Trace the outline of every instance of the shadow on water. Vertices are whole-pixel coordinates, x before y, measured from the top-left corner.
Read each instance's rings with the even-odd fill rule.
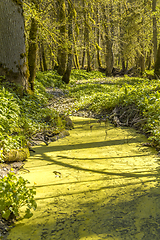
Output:
[[[157,176],[157,174],[153,173],[142,174],[132,173],[131,172],[127,173],[121,173],[102,171],[91,169],[90,169],[83,167],[76,166],[72,164],[68,164],[63,162],[64,161],[58,161],[49,157],[44,154],[42,154],[42,158],[43,158],[49,162],[51,162],[55,165],[58,165],[63,167],[70,168],[77,170],[84,171],[88,172],[101,174],[108,175],[116,176],[129,177],[133,177],[137,178],[138,177],[142,177]],[[62,159],[64,158],[62,157],[61,157]]]
[[[141,141],[139,137],[135,138],[128,138],[126,143],[125,139],[121,139],[105,141],[97,142],[83,143],[67,145],[55,146],[48,146],[45,148],[45,152],[51,152],[58,151],[71,150],[75,149],[96,148],[103,147],[107,146],[120,145],[131,143],[140,143]]]

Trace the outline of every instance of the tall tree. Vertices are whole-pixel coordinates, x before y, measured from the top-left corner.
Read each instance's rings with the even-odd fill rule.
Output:
[[[58,52],[58,70],[57,70],[60,75],[63,75],[65,71],[66,65],[66,7],[65,0],[57,0],[58,12],[57,16],[59,26],[59,30],[60,34],[59,35]]]
[[[85,0],[83,0],[83,6],[84,10],[83,8],[84,16],[84,41],[86,45],[87,61],[87,70],[88,72],[91,71],[91,64],[90,49],[90,28],[91,30],[89,23],[89,14],[88,9],[90,5],[87,1],[86,3]]]
[[[100,49],[100,15],[99,10],[100,12],[99,6],[99,2],[96,7],[96,11],[95,9],[96,13],[96,18],[97,30],[96,34],[97,40],[96,48],[97,46],[97,57],[98,67],[101,68],[102,68],[102,64],[101,60],[100,51],[101,47]]]
[[[105,55],[106,69],[106,76],[110,76],[112,75],[113,65],[114,60],[113,57],[113,48],[112,50],[113,44],[113,40],[112,36],[113,32],[112,25],[112,3],[110,0],[110,3],[106,6],[102,5],[103,19],[103,25],[105,33],[106,51]]]
[[[154,67],[154,74],[156,78],[160,78],[160,45],[159,43],[159,47],[158,47],[156,59]]]
[[[28,58],[29,74],[30,74],[29,78],[29,82],[31,90],[34,92],[34,81],[36,73],[36,63],[37,47],[37,22],[34,17],[33,19],[32,17],[31,21],[31,25],[29,37],[29,43]]]
[[[0,38],[0,75],[5,75],[5,76],[8,81],[12,81],[21,86],[21,89],[27,89],[28,87],[28,79],[26,63],[26,53],[25,44],[24,25],[24,21],[22,5],[22,1],[20,0],[19,1],[13,0],[0,0],[0,33],[1,31]]]
[[[68,46],[69,44],[68,51],[68,60],[66,70],[62,78],[62,82],[63,81],[68,84],[70,79],[70,77],[72,66],[73,52],[72,54],[73,45],[72,47],[73,43],[73,28],[72,23],[73,25],[72,21],[73,23],[74,10],[73,1],[75,0],[70,0],[68,4],[68,38],[69,42]]]
[[[153,20],[153,42],[154,56],[154,63],[156,62],[157,48],[157,23],[156,12],[156,8],[157,0],[152,0],[152,6]]]

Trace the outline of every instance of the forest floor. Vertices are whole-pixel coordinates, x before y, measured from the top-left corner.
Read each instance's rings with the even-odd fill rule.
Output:
[[[141,117],[137,115],[137,110],[131,111],[134,107],[130,107],[122,111],[121,107],[112,114],[121,118],[116,119],[113,125],[103,122],[97,122],[97,119],[103,119],[106,115],[106,111],[98,115],[86,109],[79,111],[72,111],[73,119],[76,128],[70,131],[70,135],[46,146],[35,146],[35,151],[26,163],[25,168],[29,169],[31,173],[26,173],[20,172],[22,176],[28,179],[31,183],[36,182],[37,186],[37,198],[38,207],[31,220],[24,220],[16,223],[15,227],[7,234],[7,222],[1,221],[0,226],[6,239],[16,240],[19,239],[24,240],[57,239],[61,240],[90,239],[96,240],[101,239],[159,239],[160,226],[159,177],[159,165],[156,151],[145,144],[147,140],[144,135],[141,135],[134,130],[126,127],[131,126],[134,121],[141,122]],[[62,113],[70,109],[74,110],[74,99],[70,98],[60,89],[46,89],[53,94],[53,98],[48,105]],[[127,123],[127,116],[129,112],[130,119]],[[7,172],[6,165],[3,170]]]

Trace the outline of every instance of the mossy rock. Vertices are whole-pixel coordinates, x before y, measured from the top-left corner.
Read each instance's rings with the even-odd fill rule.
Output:
[[[8,152],[5,156],[5,162],[14,162],[23,161],[27,159],[30,155],[29,150],[28,148],[24,148],[20,149],[11,149],[10,152]]]
[[[65,114],[60,114],[60,116],[62,120],[62,121],[65,126],[67,130],[70,130],[74,128],[74,125],[72,121],[69,116],[63,115]]]

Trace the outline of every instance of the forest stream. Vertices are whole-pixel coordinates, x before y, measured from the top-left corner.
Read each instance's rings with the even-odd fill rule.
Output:
[[[104,123],[97,123],[96,119],[83,118],[79,117],[72,117],[74,124],[74,129],[70,131],[70,136],[51,143],[47,146],[43,145],[33,147],[36,153],[32,153],[25,166],[30,172],[22,172],[21,176],[30,181],[31,185],[36,184],[36,199],[38,206],[32,218],[18,221],[11,230],[7,238],[9,240],[41,240],[45,239],[50,240],[82,240],[89,239],[98,240],[105,239],[109,240],[140,239],[151,240],[160,239],[160,167],[157,152],[153,149],[142,144],[147,141],[144,135],[139,134],[133,129],[120,127],[116,128],[109,123],[106,127]]]

